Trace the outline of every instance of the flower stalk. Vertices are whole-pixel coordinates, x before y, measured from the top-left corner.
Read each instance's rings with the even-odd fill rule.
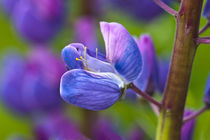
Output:
[[[183,124],[184,124],[189,121],[197,117],[207,110],[208,108],[208,106],[205,106],[199,110],[191,115],[190,115],[185,118],[184,117]]]
[[[150,96],[146,93],[145,93],[142,91],[132,83],[131,82],[128,86],[128,88],[130,88],[138,94],[144,98],[148,101],[160,108],[161,107],[161,103],[156,100]]]
[[[168,13],[174,16],[176,16],[177,12],[166,4],[160,0],[154,0],[154,2],[158,5],[164,10]]]
[[[210,22],[208,21],[206,25],[199,31],[199,34],[201,34],[206,31],[209,27],[210,26]]]
[[[206,38],[204,38],[200,37],[202,38],[197,38],[196,40],[197,44],[210,44],[210,39]]]
[[[160,109],[160,113],[157,131],[156,140],[180,140],[181,136],[180,134],[182,125],[182,121],[185,104],[190,78],[192,67],[193,62],[196,51],[198,45],[195,40],[198,37],[199,31],[200,16],[202,7],[203,0],[182,0],[180,9],[176,17],[177,26],[175,42],[174,46],[168,78],[162,102],[162,108]]]

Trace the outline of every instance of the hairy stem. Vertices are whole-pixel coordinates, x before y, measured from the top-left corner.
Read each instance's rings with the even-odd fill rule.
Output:
[[[160,0],[154,0],[154,2],[158,5],[164,10],[170,14],[176,16],[177,12],[173,9],[171,8],[163,2]]]
[[[184,117],[183,124],[197,117],[207,110],[208,108],[209,107],[205,106],[198,111],[190,115],[185,118]]]
[[[181,136],[180,134],[181,130],[183,114],[184,110],[185,102],[187,94],[193,62],[195,54],[197,48],[197,44],[195,40],[198,36],[199,29],[200,17],[202,6],[203,0],[182,0],[180,8],[176,18],[177,26],[175,42],[174,46],[168,78],[164,95],[162,102],[162,108],[160,109],[160,113],[157,131],[156,140],[180,140]]]

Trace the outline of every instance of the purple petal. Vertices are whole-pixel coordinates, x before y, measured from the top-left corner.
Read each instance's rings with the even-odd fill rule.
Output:
[[[17,4],[20,0],[2,0],[0,3],[1,6],[2,4],[2,7],[7,14],[11,16],[12,16],[12,15],[14,12],[14,10]]]
[[[142,68],[142,61],[140,52],[137,45],[135,41],[129,33],[121,24],[115,23],[100,22],[101,30],[105,42],[106,50],[106,56],[109,62],[113,63],[112,64],[120,75],[128,82],[130,82],[136,79],[140,73]]]
[[[83,70],[72,70],[67,72],[62,76],[61,80],[60,89],[61,97],[67,102],[74,105],[87,109],[96,111],[105,109],[111,106],[118,100],[121,95],[121,89],[124,86],[122,81],[117,76],[112,73],[98,73],[90,72]]]
[[[149,35],[142,35],[139,40],[138,43],[138,45],[142,55],[143,64],[142,69],[142,71],[138,78],[134,81],[134,85],[135,84],[142,90],[146,92],[147,91],[154,92],[155,88],[156,86],[157,88],[158,80],[158,66],[156,54],[152,39],[151,38]]]
[[[194,132],[195,122],[196,122],[195,119],[193,119],[189,121],[182,126],[182,130],[181,134],[182,136],[181,135],[181,140],[192,140],[193,132]],[[187,110],[186,112],[185,110],[184,117],[186,117],[194,112],[192,111]]]

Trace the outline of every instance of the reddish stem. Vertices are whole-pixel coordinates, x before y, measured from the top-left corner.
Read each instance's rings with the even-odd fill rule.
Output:
[[[197,38],[196,40],[197,44],[210,44],[210,39]]]
[[[160,0],[154,0],[154,2],[158,5],[164,10],[168,13],[174,16],[178,15],[177,14],[177,12],[173,9]]]
[[[129,84],[128,88],[130,88],[134,91],[140,95],[148,101],[160,108],[161,107],[161,103],[154,99],[146,93],[145,93],[142,91],[132,83],[130,84]]]

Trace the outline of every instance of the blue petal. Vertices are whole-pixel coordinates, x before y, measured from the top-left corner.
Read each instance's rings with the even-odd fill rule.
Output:
[[[203,15],[205,18],[210,19],[210,0],[207,0],[207,1],[204,8]]]
[[[140,52],[137,45],[135,41],[129,33],[122,25],[117,23],[114,23],[100,22],[101,30],[105,42],[106,50],[106,56],[109,62],[111,62],[119,74],[123,77],[126,82],[130,82],[136,79],[140,73],[142,68],[142,61]]]
[[[62,52],[62,57],[65,62],[70,69],[76,69],[84,67],[82,66],[82,62],[81,61],[77,61],[76,58],[80,58],[80,55],[78,51],[77,52],[77,47],[75,47],[79,44],[75,43],[71,43],[73,44],[70,44],[63,49]]]
[[[61,80],[60,89],[61,97],[66,101],[71,104],[87,109],[96,111],[105,109],[111,106],[118,100],[121,95],[121,88],[123,88],[123,82],[115,75],[111,73],[99,73],[89,72],[84,70],[78,69],[80,70],[72,70],[67,72],[62,76]]]

